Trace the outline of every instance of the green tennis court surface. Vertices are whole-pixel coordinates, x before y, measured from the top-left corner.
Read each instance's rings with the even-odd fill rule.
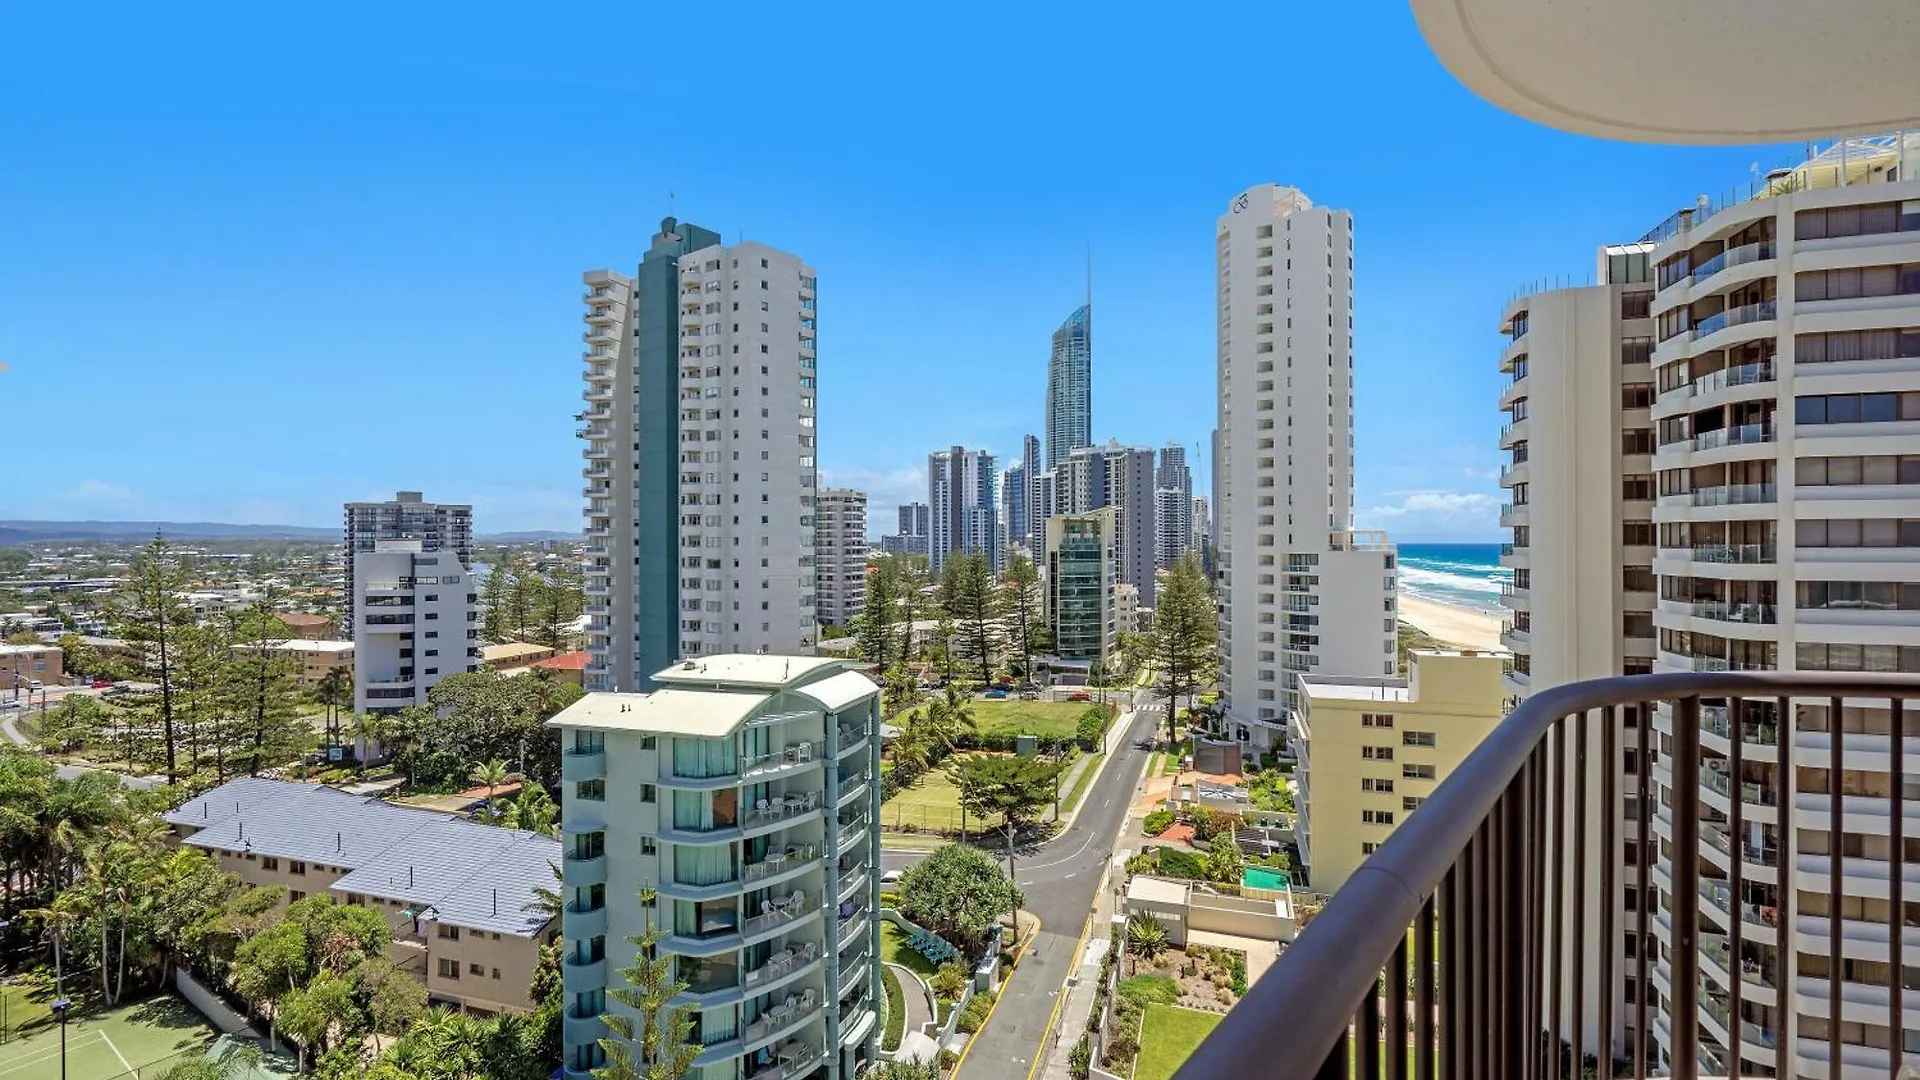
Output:
[[[70,1080],[155,1080],[175,1065],[213,1052],[219,1057],[230,1051],[233,1039],[223,1039],[215,1050],[216,1032],[198,1011],[177,997],[166,995],[69,1022],[65,1034],[65,1076]],[[60,1080],[63,1056],[60,1026],[54,1023],[0,1045],[0,1080]],[[256,1069],[240,1069],[234,1080],[257,1080],[291,1074],[291,1069],[273,1061],[263,1061]]]

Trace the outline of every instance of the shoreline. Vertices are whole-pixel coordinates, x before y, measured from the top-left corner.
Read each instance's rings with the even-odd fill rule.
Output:
[[[1417,595],[1403,589],[1398,592],[1397,605],[1400,620],[1447,644],[1466,649],[1489,651],[1505,651],[1499,640],[1502,616]]]

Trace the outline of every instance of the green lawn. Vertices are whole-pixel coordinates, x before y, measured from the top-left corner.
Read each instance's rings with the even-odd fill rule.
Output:
[[[1148,1006],[1143,1018],[1139,1052],[1133,1072],[1133,1080],[1168,1080],[1180,1066],[1222,1019],[1223,1015],[1156,1003]]]
[[[1101,767],[1104,755],[1096,753],[1087,756],[1087,763],[1079,775],[1063,795],[1060,808],[1062,816],[1072,813],[1077,806]]]
[[[909,946],[909,934],[890,921],[882,920],[880,930],[882,960],[886,963],[898,964],[923,976],[932,976],[936,966],[924,956]]]
[[[942,768],[935,768],[923,774],[910,786],[902,789],[880,807],[882,828],[906,828],[922,830],[959,830],[961,815],[958,800],[958,792]]]
[[[1075,736],[1078,719],[1090,706],[1085,702],[1030,701],[1010,698],[1001,700],[981,699],[970,703],[981,735],[998,733],[1039,735],[1044,738],[1070,738]]]

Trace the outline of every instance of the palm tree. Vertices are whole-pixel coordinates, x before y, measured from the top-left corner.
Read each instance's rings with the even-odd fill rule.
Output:
[[[927,734],[934,744],[948,752],[954,751],[962,734],[978,731],[977,720],[970,705],[970,691],[962,685],[949,680],[942,697],[936,698],[925,708],[925,722]]]
[[[500,786],[504,785],[509,774],[509,769],[505,760],[495,759],[490,761],[473,765],[469,775],[469,780],[476,785],[484,785],[487,789],[487,798],[490,810],[495,790]]]
[[[499,822],[503,827],[522,830],[548,836],[555,835],[559,807],[539,784],[524,783],[518,796],[506,805]]]
[[[319,681],[316,687],[316,696],[328,709],[327,735],[329,748],[338,746],[340,730],[338,719],[338,707],[352,700],[352,676],[350,670],[342,666],[334,666]]]
[[[373,755],[376,747],[383,749],[392,736],[392,723],[387,713],[368,712],[350,715],[348,725],[355,744],[356,771],[363,775],[368,761]]]

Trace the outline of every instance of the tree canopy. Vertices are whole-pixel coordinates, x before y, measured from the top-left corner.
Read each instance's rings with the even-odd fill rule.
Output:
[[[970,846],[949,843],[903,873],[898,889],[901,913],[915,923],[956,944],[976,949],[985,941],[1001,915],[1023,903],[1022,891],[989,856]]]

